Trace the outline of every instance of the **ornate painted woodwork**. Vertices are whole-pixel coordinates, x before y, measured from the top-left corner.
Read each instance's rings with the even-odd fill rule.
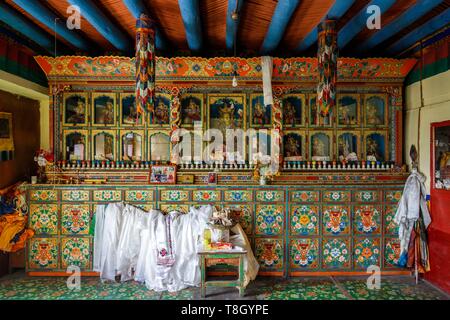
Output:
[[[401,271],[397,266],[399,250],[396,225],[392,221],[397,205],[395,200],[403,188],[401,184],[378,185],[368,182],[358,184],[272,185],[268,186],[194,185],[159,186],[153,185],[77,185],[58,185],[51,189],[42,185],[30,185],[28,195],[30,213],[29,226],[36,231],[36,236],[30,241],[28,249],[27,271],[63,272],[68,265],[79,265],[83,271],[91,271],[95,213],[97,205],[121,200],[148,211],[154,207],[166,212],[176,210],[187,213],[192,205],[197,206],[207,204],[233,209],[234,218],[239,221],[252,245],[255,255],[261,265],[261,272],[270,275],[295,274],[299,272],[342,272],[353,271],[364,272],[369,265],[380,265],[382,270]]]

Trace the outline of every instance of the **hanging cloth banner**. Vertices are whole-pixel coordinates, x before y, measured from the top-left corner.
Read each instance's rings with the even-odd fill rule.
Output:
[[[143,13],[136,22],[136,109],[139,115],[145,112],[153,113],[154,104],[155,86],[155,33],[154,22],[149,17],[144,14]]]
[[[318,27],[318,62],[319,80],[317,88],[317,105],[321,116],[325,117],[329,115],[331,109],[333,109],[336,104],[336,93],[337,71],[338,46],[337,39],[336,20],[324,20]]]
[[[264,103],[265,106],[269,105],[273,105],[272,84],[271,85],[273,66],[273,58],[269,56],[263,56],[261,57],[262,69],[263,87]]]

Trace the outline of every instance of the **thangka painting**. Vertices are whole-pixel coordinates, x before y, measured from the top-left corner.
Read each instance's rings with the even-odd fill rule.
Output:
[[[315,94],[309,96],[309,122],[310,126],[315,127],[330,127],[334,124],[332,124],[332,120],[334,112],[334,108],[329,109],[328,113],[324,116],[320,111],[320,106],[317,105],[317,95]]]
[[[283,153],[285,161],[303,161],[303,151],[304,143],[303,136],[299,133],[290,132],[283,136]]]
[[[338,138],[337,147],[338,157],[340,161],[344,160],[349,161],[358,161],[360,149],[359,147],[360,143],[360,132],[338,132]]]
[[[264,105],[264,96],[260,94],[252,94],[250,97],[250,127],[270,127],[272,120],[272,110],[271,105]]]
[[[107,93],[103,94],[93,94],[93,125],[100,125],[111,126],[115,125],[115,94]]]
[[[338,95],[338,126],[343,127],[354,127],[360,125],[359,115],[360,111],[359,106],[359,95]]]
[[[129,94],[121,94],[120,97],[121,120],[121,125],[129,125],[133,126],[138,125],[143,125],[143,117],[141,113],[137,113],[135,94]]]
[[[170,110],[171,102],[170,95],[166,94],[156,94],[153,107],[149,111],[149,124],[155,126],[168,126],[170,123]]]
[[[64,116],[63,123],[66,125],[87,125],[87,95],[83,93],[73,93],[64,95],[64,111],[63,118]]]
[[[304,124],[305,112],[305,100],[304,95],[298,94],[290,94],[292,95],[287,95],[283,97],[282,103],[283,109],[283,123],[284,127],[290,127],[301,126]]]
[[[365,101],[365,126],[370,127],[379,126],[383,126],[387,124],[387,103],[385,95],[369,95],[371,96],[366,96]]]
[[[12,126],[12,113],[0,112],[0,161],[12,160],[13,156],[14,148],[14,144]]]
[[[195,123],[201,122],[203,117],[203,94],[187,94],[182,96],[180,100],[181,104],[181,126],[190,128],[193,127]]]
[[[365,138],[365,148],[366,160],[371,161],[383,161],[387,160],[387,155],[386,134],[383,132],[373,132],[371,133],[366,133]]]
[[[332,140],[331,142],[331,133],[321,132],[311,133],[310,140],[310,151],[311,157],[313,161],[330,161],[332,156],[331,151]]]
[[[208,96],[208,128],[221,130],[225,140],[227,129],[245,129],[246,114],[245,113],[245,94],[213,94]]]

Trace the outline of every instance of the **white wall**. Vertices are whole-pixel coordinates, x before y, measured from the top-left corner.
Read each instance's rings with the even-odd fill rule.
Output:
[[[407,164],[410,165],[409,149],[412,144],[415,144],[419,151],[419,170],[427,176],[426,185],[429,194],[430,187],[430,124],[434,122],[438,122],[450,120],[450,69],[449,71],[433,76],[422,81],[424,102],[424,107],[421,109],[420,88],[420,81],[406,87],[406,104],[405,133],[404,156]],[[420,111],[420,127],[418,122],[419,116]]]

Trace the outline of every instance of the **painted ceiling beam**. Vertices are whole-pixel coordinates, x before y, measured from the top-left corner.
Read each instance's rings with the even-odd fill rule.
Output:
[[[36,0],[13,0],[14,3],[19,6],[29,14],[43,24],[48,28],[52,30],[56,30],[56,33],[70,43],[75,47],[80,49],[84,51],[88,51],[93,46],[74,30],[69,30],[66,25],[65,21],[60,19],[53,12]],[[59,19],[57,20],[55,26],[55,19]]]
[[[299,0],[285,0],[283,1],[278,1],[277,5],[274,12],[272,16],[271,22],[262,45],[260,49],[260,54],[267,54],[271,52],[277,48],[284,34],[286,28],[292,16],[299,4]]]
[[[397,18],[377,32],[362,44],[359,47],[355,48],[358,52],[368,51],[394,35],[398,32],[422,17],[429,12],[438,5],[444,1],[442,0],[418,0],[416,4],[410,8]]]
[[[388,54],[397,54],[409,48],[418,42],[431,34],[438,31],[443,28],[449,23],[450,19],[450,9],[446,9],[446,10],[437,16],[420,26],[415,29],[406,35],[398,41],[389,47],[385,52]]]
[[[197,52],[201,50],[203,45],[202,32],[201,22],[200,18],[199,1],[197,0],[178,0],[179,7],[181,12],[183,22],[185,29],[186,37],[188,45],[191,51]]]
[[[373,0],[367,5],[358,13],[339,31],[338,36],[338,44],[339,48],[343,48],[360,32],[365,28],[367,28],[367,20],[371,14],[367,13],[367,7],[374,5],[379,7],[382,15],[390,8],[395,4],[396,0]]]
[[[143,1],[144,0],[122,0],[125,5],[129,11],[133,16],[137,20],[143,12],[149,16],[150,16],[146,7]],[[156,44],[156,48],[159,49],[163,50],[167,48],[167,42],[160,32],[159,28],[156,28],[156,38],[155,40]]]
[[[226,21],[226,46],[227,50],[231,50],[234,48],[234,44],[238,30],[238,27],[240,19],[240,15],[239,13],[242,7],[244,0],[228,0],[228,5]],[[236,8],[236,4],[238,5],[237,10],[238,14],[238,18],[235,22],[231,17]]]
[[[128,35],[127,35],[118,28],[117,28],[115,24],[108,19],[99,8],[95,5],[93,1],[89,0],[67,0],[70,4],[78,6],[81,14],[97,31],[117,49],[123,51],[129,51],[131,47]]]
[[[321,21],[325,20],[326,18],[330,19],[334,19],[338,20],[347,12],[350,7],[354,4],[355,0],[336,0],[332,7],[330,8],[325,17],[323,17]],[[305,38],[301,40],[296,49],[298,52],[306,50],[316,42],[318,38],[318,34],[317,27],[314,27]]]
[[[23,35],[37,44],[48,52],[52,54],[54,53],[54,41],[51,36],[47,33],[43,31],[34,24],[28,20],[26,18],[4,3],[0,1],[0,20],[11,28]]]

